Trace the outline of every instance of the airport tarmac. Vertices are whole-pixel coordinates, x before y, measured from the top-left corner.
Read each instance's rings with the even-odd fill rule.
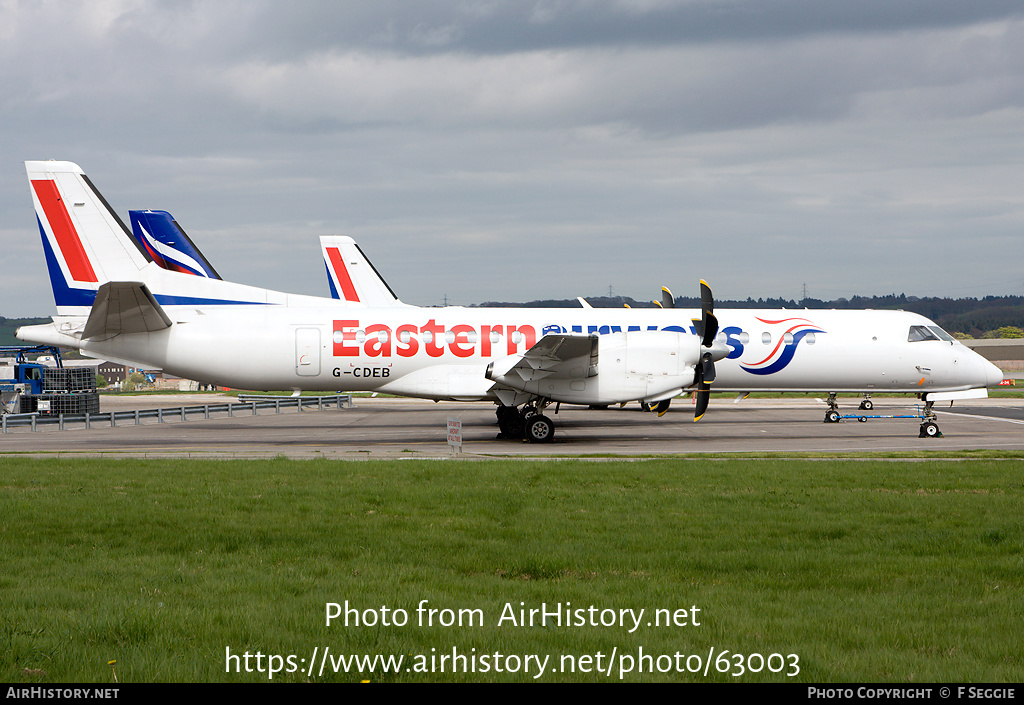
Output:
[[[463,440],[462,458],[632,456],[702,453],[875,453],[967,450],[971,449],[1024,450],[1024,399],[984,399],[936,409],[943,438],[919,438],[917,419],[874,419],[823,424],[825,405],[820,398],[749,399],[736,402],[724,396],[714,397],[706,417],[694,424],[691,399],[678,398],[665,416],[642,412],[637,404],[598,410],[563,406],[557,415],[548,412],[557,425],[553,443],[537,444],[498,439],[493,404],[357,397],[352,408],[249,414],[194,420],[58,430],[54,427],[18,428],[0,436],[0,453],[70,454],[91,456],[251,458],[272,457],[358,459],[396,457],[407,458],[449,458],[452,452],[447,443],[447,419],[461,419]],[[100,409],[105,411],[215,403],[230,400],[223,395],[104,396]],[[876,398],[874,411],[858,412],[856,399],[840,399],[840,413],[881,415],[917,413],[917,400],[910,398]]]

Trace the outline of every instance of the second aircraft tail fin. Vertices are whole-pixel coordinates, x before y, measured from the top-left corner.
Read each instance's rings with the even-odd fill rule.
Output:
[[[221,279],[217,272],[167,210],[131,210],[129,214],[132,227],[132,235],[136,241],[158,265],[165,269],[202,277]]]
[[[352,238],[347,236],[320,236],[321,248],[327,271],[328,281],[332,298],[346,301],[352,304],[361,304],[371,307],[394,306],[405,306],[387,284]]]

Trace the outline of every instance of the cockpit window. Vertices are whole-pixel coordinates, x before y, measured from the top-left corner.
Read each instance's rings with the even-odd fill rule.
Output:
[[[936,341],[941,339],[926,326],[915,325],[910,327],[908,338],[908,342]]]
[[[938,326],[928,326],[929,330],[933,332],[942,340],[951,342],[956,340],[952,336]]]

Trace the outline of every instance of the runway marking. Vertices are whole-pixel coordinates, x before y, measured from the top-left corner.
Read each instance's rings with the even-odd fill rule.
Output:
[[[994,417],[977,414],[951,411],[943,411],[941,412],[936,412],[937,414],[957,416],[963,418],[973,418],[994,421],[1000,421],[1015,424],[1024,425],[1024,421],[1015,419],[1011,419],[999,417]]]

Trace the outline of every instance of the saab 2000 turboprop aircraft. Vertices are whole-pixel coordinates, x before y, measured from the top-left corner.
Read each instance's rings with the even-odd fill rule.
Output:
[[[711,383],[723,391],[912,392],[928,400],[980,397],[1001,379],[1001,371],[919,315],[904,312],[739,310],[714,313],[710,289],[702,282],[702,309],[510,309],[423,308],[401,304],[349,238],[338,239],[337,261],[366,266],[344,283],[338,299],[293,295],[234,283],[161,265],[129,231],[77,165],[67,162],[26,162],[26,167],[58,313],[50,324],[20,328],[16,335],[22,340],[77,349],[92,357],[154,367],[201,382],[248,389],[375,391],[438,400],[491,400],[498,404],[498,421],[504,435],[525,435],[531,441],[550,441],[555,426],[543,412],[551,402],[587,405],[641,401],[665,411],[670,399],[688,389],[697,391],[696,419],[706,411]]]

